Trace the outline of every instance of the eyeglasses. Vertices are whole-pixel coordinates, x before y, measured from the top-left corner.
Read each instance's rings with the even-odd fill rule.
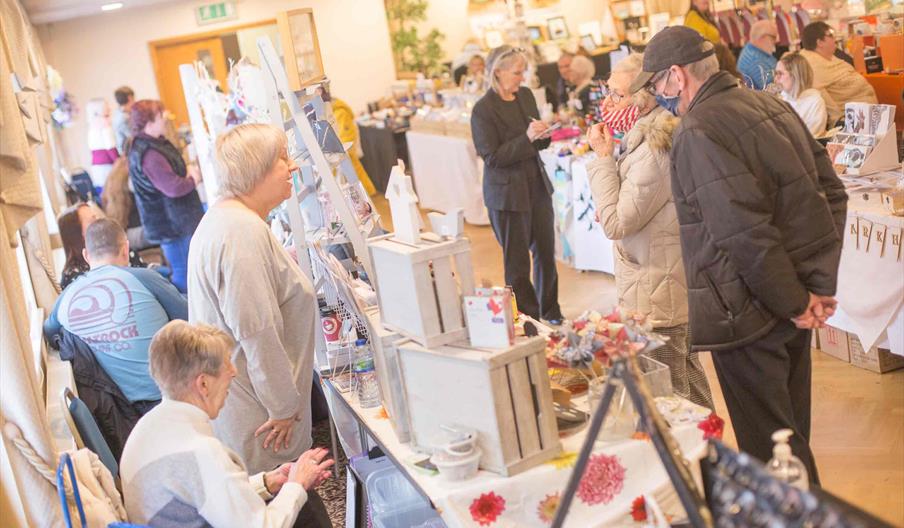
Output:
[[[623,100],[627,98],[627,96],[623,95],[621,95],[610,89],[609,88],[608,95],[608,96],[611,102],[615,104],[619,103]]]
[[[652,77],[649,83],[645,86],[645,90],[653,96],[660,95],[656,87],[662,79],[666,79],[665,84],[667,84],[671,74],[671,69],[667,70],[663,70]]]

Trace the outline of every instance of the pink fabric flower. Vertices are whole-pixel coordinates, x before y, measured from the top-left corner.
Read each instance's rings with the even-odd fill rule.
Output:
[[[547,523],[551,523],[555,516],[555,514],[560,502],[560,496],[558,492],[546,496],[538,505],[537,510],[537,514],[541,521]]]
[[[608,456],[604,454],[591,456],[577,492],[578,497],[586,504],[593,505],[602,503],[607,504],[612,501],[614,497],[622,491],[626,471],[620,462],[617,456]]]
[[[718,416],[713,411],[708,418],[698,423],[698,429],[702,430],[704,434],[704,439],[708,440],[711,439],[716,439],[721,440],[723,435],[725,421]]]
[[[495,522],[505,509],[505,499],[493,492],[489,492],[481,495],[473,501],[469,508],[473,520],[481,526],[488,526]]]

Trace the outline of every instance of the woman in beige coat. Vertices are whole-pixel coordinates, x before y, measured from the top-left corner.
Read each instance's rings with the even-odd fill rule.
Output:
[[[603,104],[609,115],[625,115],[620,111],[636,105],[638,119],[623,136],[620,159],[614,157],[614,140],[606,122],[594,125],[588,133],[588,140],[598,158],[587,165],[592,194],[598,213],[597,218],[608,238],[615,240],[616,256],[615,276],[619,304],[646,315],[657,332],[670,338],[665,346],[649,355],[669,365],[675,393],[698,404],[713,408],[711,392],[704,372],[696,353],[689,350],[687,295],[676,210],[672,201],[669,155],[672,134],[679,121],[659,105],[646,90],[629,97],[628,87],[642,68],[642,54],[633,54],[615,66],[608,83],[610,92]]]

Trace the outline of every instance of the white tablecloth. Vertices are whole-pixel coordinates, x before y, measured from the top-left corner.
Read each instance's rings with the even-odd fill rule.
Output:
[[[464,138],[410,131],[406,134],[412,173],[421,208],[439,211],[444,213],[456,208],[463,208],[466,222],[477,225],[489,225],[489,220],[482,194],[482,178],[483,166],[482,161],[477,155],[472,141],[468,138]]]
[[[845,237],[839,269],[837,298],[839,303],[838,313],[829,320],[829,324],[857,335],[866,351],[875,345],[890,349],[894,354],[904,355],[904,249],[899,249],[904,235],[904,217],[898,217],[887,214],[879,207],[865,205],[852,199],[849,206]]]
[[[579,270],[593,270],[614,274],[614,251],[613,242],[606,237],[601,227],[595,219],[596,211],[591,197],[586,165],[592,159],[593,154],[576,158],[569,156],[557,156],[558,146],[554,145],[540,153],[541,159],[554,187],[553,201],[556,214],[556,245],[557,259]]]

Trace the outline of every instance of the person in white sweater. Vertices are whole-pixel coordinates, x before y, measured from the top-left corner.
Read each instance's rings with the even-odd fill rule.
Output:
[[[307,493],[328,477],[333,460],[324,460],[327,450],[321,449],[307,450],[295,462],[249,477],[239,456],[215,437],[210,423],[222,409],[236,371],[230,358],[235,342],[224,331],[205,325],[195,326],[177,319],[164,326],[155,336],[150,346],[150,373],[159,386],[163,397],[162,403],[140,419],[126,443],[120,466],[125,504],[130,522],[161,528],[191,526],[266,528],[284,528],[293,526],[308,497]]]
[[[820,137],[826,130],[828,119],[826,103],[820,92],[813,88],[813,70],[809,63],[798,51],[785,53],[775,67],[774,81],[781,87],[781,96],[799,115],[814,137]]]

